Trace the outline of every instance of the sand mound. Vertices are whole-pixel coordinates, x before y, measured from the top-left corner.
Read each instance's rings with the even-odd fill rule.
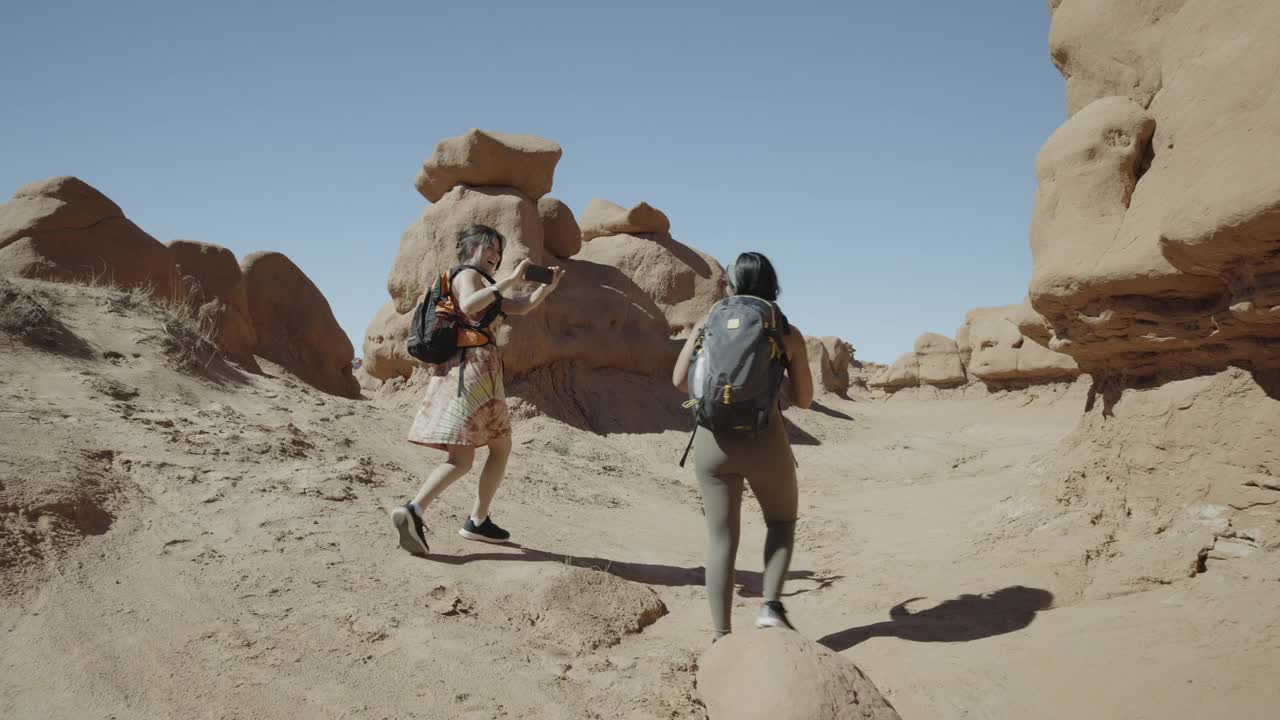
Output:
[[[541,641],[554,644],[576,653],[584,653],[616,645],[627,635],[638,633],[667,614],[668,610],[656,593],[649,587],[621,579],[601,569],[587,569],[565,565],[553,573],[538,577],[539,586],[522,590],[498,601],[497,605],[508,610],[509,616],[516,626],[530,628]]]
[[[698,690],[707,708],[710,720],[855,720],[898,720],[899,715],[870,680],[849,660],[793,632],[782,630],[750,630],[732,634],[714,644],[701,658],[697,678]]]

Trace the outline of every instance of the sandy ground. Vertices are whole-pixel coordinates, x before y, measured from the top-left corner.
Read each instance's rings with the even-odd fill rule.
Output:
[[[345,400],[319,394],[271,367],[264,376],[222,371],[178,372],[167,363],[155,318],[113,306],[107,290],[68,292],[32,284],[82,344],[77,353],[54,354],[0,338],[0,488],[2,504],[0,716],[8,718],[292,717],[555,718],[702,718],[694,677],[710,624],[702,584],[703,529],[693,474],[675,466],[688,435],[682,432],[593,435],[541,416],[516,423],[514,458],[493,514],[519,544],[492,546],[466,541],[454,532],[470,502],[478,466],[428,510],[434,558],[418,559],[399,550],[387,516],[442,454],[406,444],[404,399]],[[1280,658],[1280,572],[1272,555],[1213,565],[1209,572],[1143,592],[1087,602],[1038,558],[1043,548],[1000,533],[1029,484],[1047,482],[1041,460],[1076,424],[1085,398],[1073,392],[945,399],[821,397],[817,409],[787,411],[800,464],[802,514],[786,602],[799,631],[854,660],[906,718],[1274,718],[1280,695],[1273,673]],[[749,633],[759,597],[763,526],[749,501],[740,558],[736,628]]]

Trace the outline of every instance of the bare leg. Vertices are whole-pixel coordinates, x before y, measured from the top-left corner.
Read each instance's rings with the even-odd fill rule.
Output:
[[[498,489],[504,478],[507,464],[512,448],[512,441],[510,437],[492,440],[488,446],[488,455],[482,469],[477,491],[477,498],[471,513],[472,517],[482,520],[489,514],[490,505]]]
[[[414,505],[420,514],[424,511],[429,504],[454,482],[466,474],[471,468],[475,453],[475,449],[469,446],[452,445],[448,447],[448,458],[432,471],[413,500]]]

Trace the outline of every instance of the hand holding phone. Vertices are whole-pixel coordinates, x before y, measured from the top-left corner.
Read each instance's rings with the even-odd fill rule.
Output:
[[[524,280],[535,282],[545,285],[550,284],[554,278],[554,274],[550,268],[529,263],[526,267],[523,276]]]

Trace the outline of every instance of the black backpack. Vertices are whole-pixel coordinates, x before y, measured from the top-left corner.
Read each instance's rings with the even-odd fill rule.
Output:
[[[698,424],[714,432],[749,435],[767,429],[773,408],[777,405],[787,360],[781,336],[790,330],[787,320],[775,304],[757,297],[741,295],[723,299],[712,308],[698,336],[689,365],[687,382],[689,399],[684,405],[693,409],[696,432]],[[682,467],[689,452],[681,460]]]
[[[501,299],[490,305],[480,322],[475,325],[466,323],[460,314],[447,307],[441,308],[441,304],[450,298],[452,281],[460,271],[467,269],[475,270],[492,284],[494,280],[481,268],[469,265],[460,265],[439,276],[423,301],[415,310],[408,337],[407,350],[411,356],[425,363],[436,364],[447,361],[458,352],[458,332],[460,328],[480,330],[487,334],[487,328],[501,312]]]

